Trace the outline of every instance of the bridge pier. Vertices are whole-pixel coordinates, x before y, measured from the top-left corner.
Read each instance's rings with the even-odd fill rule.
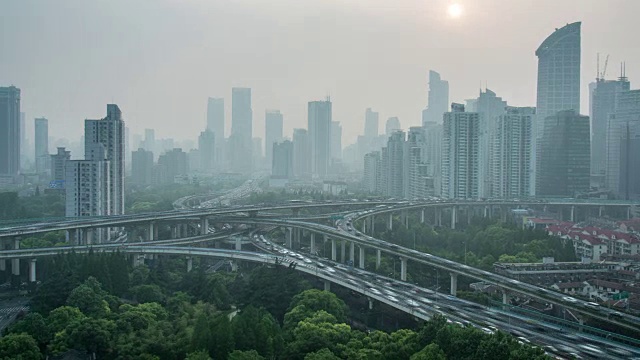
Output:
[[[450,279],[451,277],[450,284],[450,293],[452,296],[456,296],[457,294],[457,286],[458,274],[454,273],[450,273]]]
[[[368,218],[364,218],[362,224],[362,228],[361,232],[365,234],[367,233],[367,224]]]
[[[400,257],[401,267],[401,272],[400,277],[402,281],[406,281],[407,279],[407,258],[403,257]]]
[[[470,206],[468,206],[467,209],[467,224],[470,225],[472,221],[472,217],[474,209]]]
[[[12,267],[12,274],[15,276],[19,277],[20,275],[20,259],[11,259]],[[14,239],[13,248],[15,250],[19,250],[20,246],[20,242],[19,238],[15,238],[17,239]]]
[[[390,212],[389,215],[387,225],[387,230],[393,230],[393,213]]]
[[[208,227],[209,229],[208,218],[206,217],[201,218],[201,219],[200,235],[204,235],[208,234]]]
[[[241,238],[240,236],[236,236],[235,243],[235,250],[237,251],[241,251],[242,249]]]
[[[140,266],[143,264],[144,264],[144,256],[140,254],[133,254],[132,257],[132,264],[133,268]]]
[[[420,221],[423,225],[425,222],[425,208],[422,208],[421,211],[421,213]]]
[[[310,254],[315,254],[316,252],[315,247],[316,249],[315,238],[315,233],[311,233],[310,236],[310,251],[309,249]]]
[[[288,227],[287,230],[286,242],[286,246],[290,249],[292,248],[293,238],[293,229],[292,227]]]
[[[299,228],[295,228],[294,231],[294,241],[292,245],[292,249],[294,248],[297,243],[299,249],[300,246],[301,238],[301,231]]]
[[[330,281],[326,280],[323,281],[324,285],[324,291],[330,291],[331,287],[331,285]]]
[[[381,264],[381,250],[379,249],[377,249],[376,254],[376,269],[379,269]]]
[[[598,211],[598,216],[600,219],[603,215],[605,209],[604,206],[599,206]]]
[[[508,305],[509,303],[509,298],[508,293],[504,288],[502,291],[502,302],[504,305]]]
[[[178,238],[178,233],[177,226],[175,225],[171,225],[170,228],[171,234],[171,238],[174,239]]]
[[[191,272],[193,267],[193,258],[191,257],[187,257],[187,272]]]
[[[147,240],[150,241],[154,241],[155,229],[155,224],[154,222],[150,222],[148,225],[147,234]]]
[[[402,212],[401,210],[401,222],[407,229],[408,227],[408,214],[407,210],[403,210]]]
[[[29,282],[36,282],[36,260],[35,258],[30,260],[29,275]]]
[[[350,243],[349,252],[349,259],[352,267],[355,261],[355,244],[352,240]]]
[[[237,261],[233,260],[231,262],[231,268],[232,272],[237,272],[238,268],[238,266]]]
[[[368,298],[368,306],[369,310],[372,310],[374,305],[373,300],[374,299]]]
[[[185,238],[188,237],[188,224],[181,224],[181,238]]]
[[[440,208],[436,208],[434,214],[435,214],[435,218],[434,225],[440,227],[442,226],[442,209]]]
[[[457,217],[457,208],[456,206],[452,206],[451,211],[451,229],[456,229]]]
[[[332,238],[331,241],[331,259],[332,261],[336,261],[337,259],[337,253],[336,244],[336,240]]]
[[[87,228],[85,231],[85,240],[87,245],[89,245],[93,244],[94,240],[94,238],[95,230],[91,228]]]
[[[508,208],[504,206],[502,206],[500,207],[501,217],[501,221],[502,223],[506,223],[507,221]]]
[[[359,268],[364,269],[365,267],[365,249],[363,246],[359,246]]]
[[[632,207],[630,206],[628,207],[627,208],[627,220],[631,219],[632,217]]]
[[[490,216],[489,213],[490,213],[489,211],[489,207],[487,206],[485,206],[483,210],[483,217],[486,218]]]
[[[346,244],[345,240],[341,240],[341,258],[340,262],[344,264],[346,260]]]

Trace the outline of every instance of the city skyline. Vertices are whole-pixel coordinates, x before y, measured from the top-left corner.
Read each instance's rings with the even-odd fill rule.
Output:
[[[6,47],[24,50],[9,53],[0,60],[0,77],[6,85],[14,84],[22,90],[23,110],[29,118],[42,115],[51,120],[51,135],[56,138],[64,134],[74,138],[82,134],[77,129],[90,109],[115,101],[126,111],[132,133],[141,133],[144,128],[155,127],[159,137],[194,138],[206,125],[206,97],[226,98],[225,128],[230,129],[230,87],[249,86],[255,95],[253,110],[258,114],[269,108],[277,108],[288,115],[284,127],[285,136],[304,124],[306,102],[331,94],[334,104],[334,119],[343,124],[344,144],[352,144],[362,128],[362,111],[368,107],[375,108],[383,119],[397,115],[405,129],[419,124],[427,93],[427,76],[429,68],[438,71],[450,84],[450,102],[461,101],[477,91],[478,84],[486,84],[515,106],[535,106],[536,60],[533,49],[556,28],[575,21],[583,21],[583,30],[580,113],[588,114],[588,83],[595,79],[596,53],[611,54],[611,65],[626,59],[629,65],[640,61],[640,53],[626,45],[631,37],[630,32],[610,25],[623,21],[639,5],[626,0],[624,6],[612,7],[598,2],[566,1],[559,5],[544,1],[535,9],[505,1],[488,1],[484,12],[469,1],[460,1],[466,12],[458,19],[447,19],[445,1],[419,5],[411,1],[401,1],[396,8],[384,9],[383,2],[374,0],[367,9],[355,4],[340,4],[342,12],[335,12],[337,3],[305,1],[305,7],[285,0],[276,8],[287,6],[291,11],[282,19],[287,31],[283,40],[259,41],[281,34],[273,25],[275,18],[273,11],[256,2],[244,1],[234,4],[193,1],[179,4],[180,10],[193,24],[169,36],[166,44],[154,40],[139,49],[135,48],[137,40],[146,40],[159,25],[152,21],[148,30],[138,29],[132,17],[151,10],[173,30],[185,21],[176,14],[176,2],[163,2],[154,7],[148,4],[132,4],[129,14],[115,13],[111,4],[89,4],[78,8],[76,15],[90,14],[98,24],[108,20],[120,21],[131,38],[118,44],[111,34],[94,29],[82,39],[76,34],[85,28],[73,15],[65,15],[69,3],[62,1],[57,9],[50,4],[0,4],[0,17],[7,26],[7,36],[0,39]],[[51,19],[69,18],[68,24],[56,31],[69,36],[70,41],[55,49],[56,41],[36,28],[47,25],[48,17],[31,29],[24,26],[41,12],[51,12]],[[532,16],[541,18],[530,26],[512,25],[508,33],[486,24],[487,14],[507,6],[513,14],[514,25]],[[248,26],[251,13],[266,27],[263,35],[216,35],[218,26]],[[212,43],[222,47],[229,55],[212,64],[211,46],[200,47],[210,34]],[[79,65],[70,56],[93,59],[108,48],[128,56],[109,55],[109,64],[98,59]],[[340,61],[322,57],[305,64],[305,60],[321,50],[345,51]],[[34,69],[30,54],[36,60],[40,51],[48,51],[52,59],[51,66]],[[299,45],[289,49],[283,44],[296,43],[295,29],[303,35],[316,34],[310,45]],[[394,54],[368,57],[366,67],[360,62],[373,50],[369,40],[379,35],[383,36],[375,52]],[[151,57],[165,45],[175,49],[162,61]],[[225,20],[214,26],[204,24],[219,17],[219,12],[239,23],[231,25]],[[380,29],[352,30],[362,21],[378,23]],[[435,27],[449,40],[446,44],[428,33]],[[264,134],[263,124],[254,119],[254,134]],[[255,60],[245,56],[249,50],[265,52]],[[305,15],[317,11],[318,17],[304,26]],[[448,49],[448,56],[433,56],[433,50]],[[628,65],[627,76],[633,80],[638,70]],[[105,86],[87,91],[78,90],[99,82]],[[458,55],[471,50],[477,53],[469,60]],[[336,36],[349,25],[350,32],[344,39]],[[44,84],[62,84],[60,90],[52,91]],[[374,73],[378,86],[365,85]],[[616,66],[611,66],[608,78],[616,78]],[[310,71],[324,59],[322,71]],[[179,93],[164,90],[175,86],[182,87]],[[319,30],[334,21],[333,25],[324,33]],[[178,117],[182,126],[172,127]],[[233,65],[233,59],[242,59],[239,65]],[[424,17],[413,15],[416,11]]]

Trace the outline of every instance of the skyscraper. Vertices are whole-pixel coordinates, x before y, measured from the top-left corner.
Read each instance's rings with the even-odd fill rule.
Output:
[[[395,131],[402,130],[400,122],[398,118],[399,117],[389,117],[385,125],[385,132],[387,137],[391,136]]]
[[[294,129],[293,134],[293,164],[294,176],[298,178],[311,178],[311,147],[308,132],[306,129]]]
[[[282,142],[277,142],[272,145],[273,149],[272,150],[273,155],[272,168],[272,178],[291,179],[293,176],[293,167],[294,147],[292,141],[286,140]]]
[[[67,217],[104,216],[109,215],[111,206],[109,189],[111,185],[109,179],[110,165],[108,160],[75,160],[66,162],[65,167],[65,179],[66,197],[65,216]],[[104,148],[93,153],[99,153],[101,150],[104,155]],[[94,148],[98,150],[99,146]]]
[[[405,132],[398,130],[392,133],[388,139],[387,146],[383,150],[382,167],[381,172],[385,180],[383,184],[385,187],[384,194],[388,196],[400,198],[405,197],[405,190],[407,182],[407,178],[405,162]]]
[[[493,159],[492,163],[493,167],[491,179],[493,183],[492,188],[492,197],[501,198],[519,198],[532,196],[534,180],[532,169],[533,165],[532,158],[532,143],[535,137],[532,129],[535,116],[535,108],[529,107],[506,107],[506,113],[498,117],[493,142]]]
[[[507,102],[498,97],[495,92],[485,88],[484,93],[481,89],[480,94],[475,103],[475,112],[478,112],[480,116],[480,159],[479,177],[481,184],[479,191],[479,196],[485,198],[490,196],[492,183],[491,174],[492,174],[493,142],[497,118],[505,113]]]
[[[627,174],[629,170],[624,168],[625,164],[621,162],[622,139],[627,139],[628,128],[632,133],[636,125],[640,123],[640,90],[630,90],[619,93],[617,97],[615,111],[608,116],[606,139],[606,173],[605,182],[606,188],[618,197],[623,197],[626,195],[621,189],[621,174]],[[633,132],[630,136],[629,140],[632,140]]]
[[[176,176],[189,174],[189,165],[187,155],[181,148],[175,148],[159,156],[158,161],[158,165],[163,169],[160,183],[173,183]]]
[[[617,100],[619,96],[622,92],[630,90],[630,83],[626,77],[621,77],[617,80],[605,80],[600,78],[596,79],[590,99],[591,139],[591,168],[592,174],[601,175],[605,173],[606,168],[607,146],[606,148],[607,127],[609,116],[615,112]]]
[[[145,129],[145,133],[144,144],[143,148],[148,151],[155,152],[156,152],[160,149],[157,146],[155,136],[155,130],[153,129]]]
[[[283,116],[279,110],[267,110],[265,114],[265,155],[267,164],[272,164],[273,156],[273,145],[274,143],[282,141],[283,135]]]
[[[371,193],[376,193],[380,192],[380,183],[381,161],[381,156],[379,151],[373,151],[375,152],[367,153],[364,157],[364,166],[363,187],[366,192]]]
[[[57,153],[50,156],[51,158],[51,179],[54,183],[53,185],[57,188],[63,188],[66,186],[64,184],[66,168],[66,164],[70,159],[70,151],[68,151],[63,147],[57,147]]]
[[[479,198],[481,183],[479,178],[480,172],[480,115],[476,112],[465,112],[464,105],[453,103],[451,107],[451,112],[444,113],[442,151],[442,195],[448,198]]]
[[[559,111],[555,116],[551,116],[545,119],[546,128],[540,143],[540,156],[538,160],[539,168],[537,172],[536,196],[543,196],[574,197],[589,190],[590,182],[590,125],[588,116],[579,115],[575,110]]]
[[[219,169],[223,168],[225,156],[225,123],[224,100],[223,98],[208,98],[207,109],[207,129],[213,132],[215,136],[215,158],[214,162],[216,167]]]
[[[230,144],[231,148],[230,160],[234,171],[246,174],[252,172],[253,160],[252,125],[251,88],[232,88],[232,124]]]
[[[21,137],[20,130],[20,89],[13,86],[9,87],[0,87],[0,177],[14,177],[18,174],[20,167],[20,141]]]
[[[544,40],[535,53],[538,58],[537,101],[536,110],[537,114],[536,127],[537,138],[543,137],[544,129],[544,120],[549,119],[553,122],[554,117],[559,111],[566,110],[580,111],[580,79],[581,57],[581,22],[575,22],[558,29]],[[552,122],[551,126],[555,126]]]
[[[34,120],[35,138],[35,148],[36,172],[40,174],[43,173],[48,172],[50,168],[49,160],[50,160],[48,141],[48,120],[45,118],[37,118]]]
[[[407,136],[405,155],[405,176],[407,177],[405,189],[405,197],[410,199],[421,198],[434,195],[434,179],[429,173],[429,168],[426,162],[427,146],[425,129],[422,127],[411,127]]]
[[[154,164],[153,157],[153,153],[142,148],[137,149],[139,150],[132,152],[132,174],[131,179],[132,183],[140,185],[148,185],[152,183],[153,166]]]
[[[428,104],[427,108],[422,111],[422,121],[423,125],[428,122],[433,122],[439,124],[441,123],[444,113],[448,112],[449,102],[449,85],[447,81],[441,79],[440,73],[430,70],[429,73],[429,81]]]
[[[326,176],[330,167],[331,155],[331,133],[332,111],[332,102],[328,99],[325,101],[313,101],[308,103],[308,127],[311,149],[311,170],[314,177],[322,178]]]
[[[377,138],[378,134],[379,124],[379,113],[374,111],[370,108],[367,108],[365,114],[365,119],[364,136],[368,139],[373,139]]]
[[[434,184],[434,195],[440,195],[442,188],[441,184],[442,176],[441,162],[442,158],[442,142],[443,126],[441,123],[431,122],[427,122],[423,124],[426,139],[425,158],[424,160],[427,165],[427,174],[433,178]]]
[[[200,133],[198,140],[198,146],[200,161],[198,168],[203,172],[209,173],[212,172],[215,166],[215,160],[216,138],[214,133],[211,130],[207,129]]]
[[[122,113],[116,104],[107,104],[107,116],[100,120],[85,120],[85,160],[91,160],[100,161],[105,159],[99,158],[93,158],[92,152],[86,153],[96,144],[100,144],[104,147],[105,157],[109,162],[109,170],[108,174],[109,180],[110,210],[110,215],[117,215],[124,214],[124,173],[125,165],[124,142],[124,122],[122,119]]]
[[[342,127],[339,121],[331,121],[331,155],[332,159],[342,160]]]

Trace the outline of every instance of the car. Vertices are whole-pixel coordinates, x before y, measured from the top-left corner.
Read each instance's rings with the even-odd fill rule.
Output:
[[[421,305],[415,301],[411,299],[407,299],[406,302],[409,306],[414,307],[418,307]]]
[[[563,301],[572,303],[576,303],[578,301],[575,298],[566,296],[563,296],[562,299]]]
[[[585,302],[584,305],[591,308],[598,309],[600,308],[600,305],[598,303],[592,302]]]

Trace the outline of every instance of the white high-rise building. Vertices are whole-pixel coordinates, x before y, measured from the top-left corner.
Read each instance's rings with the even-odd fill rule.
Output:
[[[71,156],[69,151],[68,151],[63,147],[57,147],[57,153],[50,156],[51,170],[51,178],[52,182],[50,185],[57,189],[65,189],[66,163],[70,161]]]
[[[225,123],[224,102],[224,98],[208,98],[207,107],[207,129],[213,132],[215,136],[216,152],[219,152],[222,147],[221,144],[223,144],[225,136]]]
[[[367,108],[365,114],[365,120],[364,135],[367,139],[372,140],[378,137],[379,122],[379,113],[374,111],[370,108]]]
[[[398,117],[389,117],[385,125],[385,130],[386,136],[387,138],[396,131],[398,131],[402,130],[400,121],[399,121]]]
[[[192,169],[198,169],[203,172],[207,173],[211,173],[214,169],[215,165],[216,153],[216,138],[214,133],[211,130],[207,129],[205,131],[201,132],[198,138],[199,162],[198,166]]]
[[[265,114],[265,151],[266,163],[270,169],[273,159],[273,149],[274,143],[278,143],[282,141],[283,137],[283,117],[282,113],[278,110],[267,110]]]
[[[434,184],[434,195],[440,195],[442,188],[441,182],[442,178],[441,160],[442,158],[442,143],[443,125],[435,122],[425,122],[423,126],[425,134],[426,145],[425,150],[425,156],[424,160],[427,165],[427,174],[433,178]]]
[[[410,199],[423,198],[434,195],[434,182],[433,178],[429,173],[429,168],[426,162],[427,146],[425,131],[423,127],[411,127],[407,137],[405,152],[405,174],[407,178],[405,189],[405,197]]]
[[[480,116],[480,141],[480,172],[479,177],[481,184],[479,196],[486,198],[490,196],[492,184],[491,173],[492,175],[493,141],[497,118],[505,113],[507,102],[500,97],[496,96],[496,93],[488,89],[483,92],[481,89],[479,97],[476,99],[473,112],[478,112]]]
[[[619,93],[617,97],[617,102],[615,112],[609,115],[606,137],[606,171],[605,184],[608,190],[619,197],[624,197],[621,193],[621,178],[620,174],[626,172],[624,164],[621,164],[621,142],[627,132],[628,124],[634,127],[640,124],[640,90],[631,90]]]
[[[229,158],[233,171],[240,173],[247,174],[251,172],[253,167],[253,155],[252,110],[252,97],[250,88],[232,88],[232,123],[230,143],[231,148]]]
[[[328,174],[331,162],[331,133],[332,111],[332,102],[328,99],[325,101],[313,101],[308,103],[308,130],[311,148],[311,170],[314,177],[323,178]]]
[[[85,150],[85,155],[93,160],[77,160],[67,161],[65,165],[66,213],[66,217],[78,217],[111,215],[112,206],[111,201],[111,185],[110,180],[111,164],[106,158],[107,156],[105,148],[101,143],[91,143]]]
[[[404,198],[408,179],[407,168],[405,161],[405,154],[406,150],[405,139],[405,133],[399,130],[392,133],[388,140],[387,145],[383,150],[382,167],[383,178],[385,178],[383,191],[385,195],[398,198]]]
[[[465,112],[464,105],[453,103],[450,112],[444,114],[442,150],[442,196],[449,198],[478,198],[480,194],[481,182],[479,178],[480,172],[480,115],[476,112]]]
[[[492,197],[499,198],[521,198],[531,196],[534,192],[534,184],[532,154],[533,148],[532,144],[535,138],[533,131],[533,124],[535,117],[535,108],[529,107],[506,107],[506,114],[499,116],[496,122],[493,152]]]
[[[342,127],[339,121],[331,121],[331,155],[332,159],[341,160],[342,158]]]
[[[109,180],[110,210],[109,215],[116,215],[124,214],[124,177],[125,173],[124,122],[122,119],[122,113],[116,104],[107,104],[107,116],[100,120],[85,120],[85,160],[98,161],[105,160],[100,156],[95,159],[96,152],[90,151],[97,144],[101,144],[104,148],[105,159],[109,161],[109,170],[108,174]]]

